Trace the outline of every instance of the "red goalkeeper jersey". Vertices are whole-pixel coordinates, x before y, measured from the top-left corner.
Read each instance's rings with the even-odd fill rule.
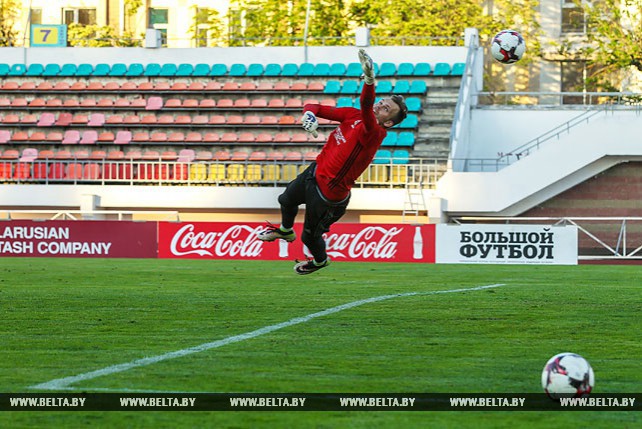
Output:
[[[337,108],[315,104],[308,104],[304,106],[304,111],[310,111],[319,117],[340,122],[339,126],[330,133],[326,143],[317,158],[316,179],[318,186],[322,193],[328,200],[341,201],[347,197],[356,180],[370,164],[387,133],[386,129],[379,125],[374,115],[373,108],[375,98],[374,85],[364,84],[360,99],[361,110],[349,107]]]

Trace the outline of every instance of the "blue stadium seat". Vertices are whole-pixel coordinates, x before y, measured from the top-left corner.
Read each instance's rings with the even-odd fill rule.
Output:
[[[78,76],[86,77],[91,76],[94,70],[93,66],[91,64],[83,63],[78,65],[75,75]]]
[[[410,85],[409,81],[405,80],[397,80],[394,87],[394,93],[397,94],[406,94],[408,93],[410,89]]]
[[[194,72],[194,66],[191,64],[183,63],[178,65],[177,72],[176,70],[175,76],[186,77],[192,76]]]
[[[462,76],[464,73],[466,64],[464,63],[454,63],[451,71],[451,75],[456,76]]]
[[[209,64],[201,63],[194,65],[194,69],[192,75],[194,77],[202,77],[209,76],[211,70]]]
[[[42,76],[42,75],[44,71],[44,67],[43,65],[38,63],[35,63],[28,66],[26,71],[25,76]]]
[[[435,76],[446,76],[450,74],[451,70],[450,64],[441,62],[443,63],[437,63],[433,72],[434,77]]]
[[[344,81],[340,91],[341,94],[358,94],[359,92],[359,82],[355,80],[350,80],[348,81]]]
[[[228,75],[234,77],[241,77],[246,75],[247,71],[246,65],[237,63],[231,65]]]
[[[330,67],[330,76],[342,77],[346,75],[345,74],[347,70],[346,65],[343,63],[333,63]]]
[[[386,63],[382,63],[379,70],[378,77],[391,77],[395,75],[396,73],[396,68],[395,64],[387,62]]]
[[[255,63],[248,65],[246,76],[251,77],[258,77],[263,75],[264,73],[264,66],[261,64]]]
[[[413,76],[425,77],[430,75],[431,69],[430,65],[429,64],[425,62],[421,62],[414,65]]]
[[[386,164],[390,163],[390,160],[392,155],[390,151],[391,150],[383,149],[379,149],[376,153],[374,158],[372,162],[374,164]]]
[[[407,63],[400,63],[397,68],[397,73],[396,73],[398,77],[405,77],[412,76],[412,75],[414,71],[414,65],[406,62]]]
[[[353,107],[357,109],[360,109],[360,97],[358,96],[354,98]]]
[[[306,77],[308,77],[313,76],[314,72],[314,64],[308,63],[303,63],[299,65],[297,76]]]
[[[44,69],[43,73],[42,74],[43,77],[53,77],[58,76],[61,70],[61,67],[57,64],[47,64]]]
[[[396,145],[397,144],[398,136],[397,132],[393,131],[388,131],[387,135],[386,136],[382,142],[382,147],[391,147]]]
[[[421,101],[419,98],[415,97],[409,97],[405,99],[406,105],[408,109],[408,112],[421,112]]]
[[[11,67],[8,75],[11,76],[22,76],[26,73],[27,69],[26,65],[22,64],[13,64]]]
[[[109,73],[109,76],[113,76],[118,77],[125,76],[127,72],[127,66],[123,63],[116,63],[111,66],[111,69]]]
[[[400,123],[396,126],[399,128],[417,128],[418,124],[418,119],[417,115],[413,114],[408,114],[406,118]]]
[[[64,77],[68,77],[75,76],[78,70],[78,65],[74,64],[67,63],[62,65],[60,72],[58,76]]]
[[[353,107],[353,101],[351,97],[339,97],[336,102],[336,107]]]
[[[269,77],[273,77],[280,76],[281,74],[282,69],[280,64],[272,63],[271,64],[267,64],[264,71],[263,76]]]
[[[409,162],[409,154],[407,150],[402,150],[398,149],[393,151],[391,156],[393,165],[394,164],[408,164]]]
[[[157,63],[150,63],[146,65],[144,73],[145,76],[153,76],[151,77],[159,76],[160,74],[161,69],[161,65]]]
[[[424,94],[428,91],[427,90],[426,82],[422,80],[416,80],[411,82],[409,92],[411,94]]]
[[[400,147],[410,147],[414,146],[415,141],[415,137],[413,132],[407,131],[403,131],[399,133],[397,141],[397,146]]]
[[[166,63],[162,65],[160,73],[160,76],[167,77],[173,77],[176,75],[177,71],[177,65],[173,63]]]
[[[339,81],[333,80],[328,80],[325,85],[324,92],[326,94],[339,94],[341,90],[341,84]]]
[[[11,68],[10,68],[9,64],[3,63],[1,63],[0,66],[0,76],[5,76],[9,74]]]
[[[376,86],[376,90],[375,90],[377,94],[389,94],[393,92],[393,85],[391,81],[381,80],[382,81],[377,81]]]
[[[134,77],[141,76],[142,76],[145,70],[145,68],[143,64],[139,63],[133,63],[131,64],[130,64],[125,75],[126,76]]]
[[[293,77],[297,75],[298,71],[298,65],[296,64],[291,63],[287,63],[283,65],[281,73],[281,76],[286,77]]]
[[[358,77],[362,75],[362,68],[360,63],[352,63],[348,64],[345,76],[348,77]]]
[[[215,76],[219,77],[227,75],[228,71],[227,66],[224,64],[214,64],[211,69],[210,74],[210,76]]]
[[[313,76],[320,76],[325,77],[330,75],[330,65],[327,63],[319,63],[314,66]]]
[[[97,63],[92,73],[92,76],[108,76],[111,69],[111,67],[107,64],[103,63],[99,63],[98,65]]]

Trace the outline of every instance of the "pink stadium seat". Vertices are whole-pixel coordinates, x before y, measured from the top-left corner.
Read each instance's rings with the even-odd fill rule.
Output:
[[[163,106],[163,101],[161,97],[149,97],[145,108],[147,110],[160,110]]]
[[[4,144],[8,143],[11,137],[11,132],[10,132],[6,130],[0,130],[0,144]]]
[[[102,113],[93,113],[89,115],[88,126],[93,126],[100,127],[104,125],[105,123],[105,115]]]
[[[276,133],[273,140],[276,143],[289,143],[291,140],[290,135],[287,133]]]
[[[219,142],[221,138],[220,137],[218,133],[208,132],[203,136],[203,142],[206,143],[212,143]]]
[[[226,124],[231,125],[238,125],[243,123],[243,117],[239,115],[229,115],[226,120]]]
[[[268,102],[267,99],[255,99],[251,100],[251,107],[254,108],[265,108],[268,106]]]
[[[247,132],[243,132],[238,135],[238,142],[241,143],[254,143],[256,139],[255,135],[253,133]]]
[[[220,139],[222,143],[223,142],[230,143],[234,143],[238,141],[238,137],[236,133],[232,132],[227,132],[222,134]]]
[[[185,138],[185,142],[188,143],[197,143],[202,141],[203,137],[200,133],[196,132],[188,132]]]
[[[28,162],[33,161],[38,158],[38,150],[35,148],[27,148],[23,149],[22,154],[20,158],[20,161],[24,162]]]
[[[222,98],[224,99],[219,99],[217,103],[217,107],[222,108],[229,108],[233,107],[234,102],[230,99],[226,99]]]
[[[230,159],[232,161],[244,161],[248,160],[248,153],[244,151],[236,151],[232,153]]]
[[[98,135],[97,131],[93,130],[88,130],[83,132],[82,137],[82,138],[79,143],[82,144],[94,144],[96,143],[98,139]]]
[[[173,132],[169,134],[168,138],[168,142],[176,143],[180,143],[185,141],[185,135],[181,132]]]
[[[205,85],[202,84],[204,83],[198,82],[193,82],[191,83],[190,83],[188,88],[187,89],[191,91],[202,91],[205,89]]]
[[[239,108],[245,108],[250,107],[250,100],[246,98],[241,98],[234,101],[234,107]]]
[[[195,151],[192,149],[183,149],[179,151],[177,160],[180,162],[190,162],[194,160],[195,158]]]
[[[216,81],[208,81],[205,87],[206,92],[207,91],[218,91],[222,89],[222,85],[220,82]]]
[[[211,151],[208,151],[204,150],[202,151],[198,151],[195,155],[194,160],[199,161],[209,161],[213,159],[213,155]]]
[[[220,115],[212,115],[209,120],[209,124],[214,125],[222,125],[226,123],[226,120],[224,116]]]
[[[197,115],[192,118],[192,124],[195,125],[207,125],[209,121],[209,117],[205,115]]]
[[[46,112],[41,115],[38,121],[37,126],[40,127],[45,127],[52,126],[55,122],[55,115],[52,113]]]
[[[249,115],[244,117],[243,122],[246,125],[259,125],[261,122],[261,118],[258,116],[253,115]]]
[[[62,144],[75,144],[79,143],[80,139],[80,135],[79,131],[75,130],[67,130],[69,131],[65,131],[64,136],[62,142]]]
[[[259,82],[259,84],[257,86],[257,90],[262,91],[270,91],[274,90],[274,84],[271,82]]]
[[[116,137],[114,141],[115,144],[129,144],[131,141],[132,137],[132,133],[129,131],[118,131]]]
[[[56,126],[63,127],[68,126],[72,123],[71,122],[73,115],[70,113],[60,113],[55,123]]]
[[[11,100],[8,98],[0,98],[0,108],[2,108],[9,107],[11,104]]]
[[[212,99],[204,99],[199,102],[199,108],[203,108],[205,109],[212,108],[216,107],[216,101]]]
[[[289,91],[290,89],[290,84],[287,82],[276,82],[274,85],[274,90],[277,91]]]
[[[273,137],[272,134],[268,133],[259,133],[256,138],[256,142],[259,143],[270,143],[273,141]]]

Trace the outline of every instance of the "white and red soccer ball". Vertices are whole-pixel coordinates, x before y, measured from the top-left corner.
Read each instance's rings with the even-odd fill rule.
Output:
[[[542,386],[547,395],[552,399],[557,400],[563,397],[584,397],[589,395],[594,385],[594,373],[592,368],[588,361],[578,354],[568,352],[564,352],[556,355],[549,359],[544,368],[541,376]]]
[[[511,64],[520,60],[524,55],[526,48],[525,41],[519,32],[512,30],[502,30],[493,37],[491,45],[491,52],[494,59],[503,64]]]

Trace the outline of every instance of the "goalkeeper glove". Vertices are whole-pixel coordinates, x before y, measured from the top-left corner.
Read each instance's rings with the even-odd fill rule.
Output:
[[[368,55],[364,49],[359,49],[358,53],[362,68],[365,84],[371,85],[375,83],[375,79],[373,62],[369,55]]]
[[[302,124],[302,128],[309,133],[310,133],[316,138],[318,135],[317,129],[318,127],[318,122],[316,117],[311,111],[305,111],[301,119]]]

